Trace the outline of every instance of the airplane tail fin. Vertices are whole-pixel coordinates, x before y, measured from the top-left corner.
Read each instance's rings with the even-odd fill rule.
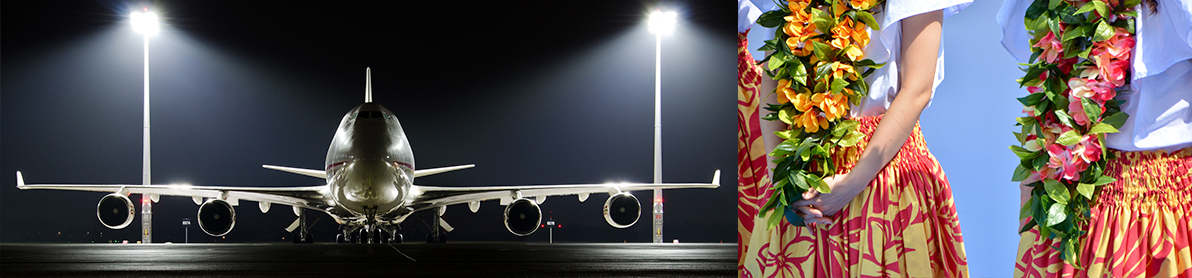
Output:
[[[372,102],[371,87],[371,69],[367,67],[366,68],[366,88],[365,103],[370,103]]]

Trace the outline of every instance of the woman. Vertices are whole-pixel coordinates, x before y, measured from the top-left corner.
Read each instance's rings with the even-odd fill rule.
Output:
[[[1062,261],[1053,246],[1058,246],[1058,241],[1046,238],[1035,228],[1021,234],[1015,271],[1015,277],[1192,277],[1192,235],[1192,221],[1188,214],[1192,204],[1192,107],[1192,13],[1192,1],[1162,0],[1146,0],[1136,9],[1134,47],[1130,64],[1131,74],[1126,85],[1129,90],[1119,92],[1116,99],[1126,101],[1121,110],[1130,116],[1119,130],[1106,136],[1105,145],[1116,158],[1108,161],[1104,174],[1118,180],[1101,187],[1099,194],[1093,196],[1088,225],[1082,228],[1086,233],[1080,240],[1080,248],[1075,253],[1081,265],[1077,268]],[[997,17],[1004,30],[1002,44],[1019,62],[1026,62],[1031,53],[1029,35],[1023,26],[1024,15],[1032,0],[1007,0]],[[1031,188],[1022,186],[1022,202],[1029,200]]]
[[[886,65],[867,78],[870,90],[859,106],[850,107],[850,117],[862,123],[858,129],[866,135],[857,146],[832,150],[837,174],[826,180],[832,193],[807,192],[804,200],[791,204],[810,226],[798,227],[784,223],[768,231],[764,219],[755,219],[750,243],[745,255],[742,276],[769,277],[775,274],[792,277],[850,277],[867,276],[964,277],[968,275],[962,239],[949,185],[938,163],[926,148],[917,124],[921,112],[930,102],[935,88],[943,79],[943,62],[941,42],[942,20],[967,6],[971,1],[908,1],[887,1],[874,15],[882,29],[868,31],[873,39],[864,49],[864,57]],[[781,139],[769,135],[772,131],[784,129],[779,122],[765,122],[763,126],[767,148],[772,149]],[[770,92],[775,85],[768,79],[769,88],[763,87],[760,92]]]

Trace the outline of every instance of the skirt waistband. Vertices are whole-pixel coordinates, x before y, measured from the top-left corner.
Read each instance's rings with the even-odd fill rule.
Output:
[[[1118,181],[1102,186],[1097,200],[1098,206],[1124,208],[1132,210],[1146,210],[1158,208],[1165,208],[1169,209],[1179,207],[1188,208],[1192,203],[1192,147],[1173,152],[1157,151],[1147,151],[1131,152],[1109,149],[1115,158],[1107,162],[1105,175],[1116,178]]]

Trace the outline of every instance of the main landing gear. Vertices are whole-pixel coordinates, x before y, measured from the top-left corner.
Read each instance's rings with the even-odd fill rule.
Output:
[[[336,236],[336,243],[354,243],[365,244],[394,243],[399,244],[403,243],[404,238],[400,232],[400,225],[387,226],[377,225],[365,225],[363,226],[341,226],[341,233]]]
[[[306,223],[306,214],[305,210],[299,210],[299,227],[292,235],[293,239],[293,243],[313,243],[313,238],[310,232],[309,226]],[[312,225],[321,219],[322,215],[319,215],[314,221],[311,225]]]

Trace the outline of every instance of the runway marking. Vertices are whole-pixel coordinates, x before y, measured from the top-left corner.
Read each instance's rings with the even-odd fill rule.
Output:
[[[414,262],[416,262],[418,261],[409,256],[405,254],[399,250],[394,246],[391,243],[387,243],[387,245],[388,245],[400,254],[404,256]]]

